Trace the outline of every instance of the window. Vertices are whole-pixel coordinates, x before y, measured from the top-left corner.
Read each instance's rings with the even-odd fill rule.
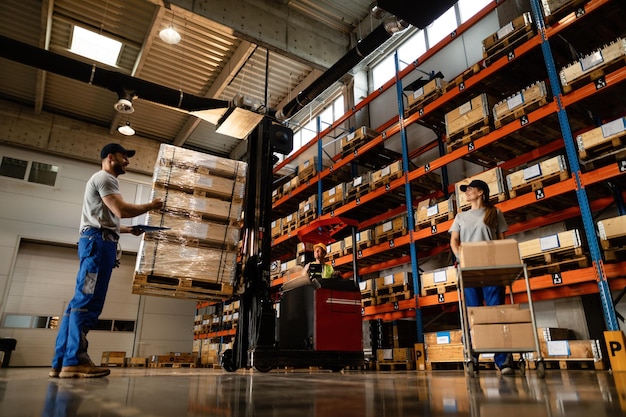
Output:
[[[40,184],[51,186],[55,185],[59,167],[54,165],[39,162],[24,160],[8,157],[2,157],[0,164],[0,176],[3,176]]]
[[[344,98],[342,94],[328,106],[322,110],[319,114],[321,125],[321,130],[325,130],[327,128],[345,113],[344,106]],[[305,125],[301,126],[294,131],[294,145],[292,153],[304,146],[317,135],[317,118],[312,115],[310,119]]]
[[[24,179],[28,165],[28,161],[7,157],[3,157],[0,163],[0,175],[12,178],[20,179]]]
[[[28,179],[29,182],[37,183],[52,186],[54,186],[56,178],[58,171],[58,167],[53,165],[37,162],[32,162],[30,173]]]
[[[478,12],[492,2],[492,0],[459,0],[458,5],[460,14],[461,24],[468,20]]]
[[[70,51],[77,54],[112,66],[116,66],[122,47],[122,43],[113,39],[101,35],[74,25]]]
[[[60,322],[60,317],[56,316],[38,316],[11,314],[6,314],[1,327],[5,328],[34,329],[57,329]],[[108,331],[134,332],[135,328],[135,321],[131,320],[108,320],[99,320],[93,330]]]
[[[428,38],[428,43],[430,48],[448,36],[458,27],[456,15],[455,7],[451,7],[437,19],[426,29]]]

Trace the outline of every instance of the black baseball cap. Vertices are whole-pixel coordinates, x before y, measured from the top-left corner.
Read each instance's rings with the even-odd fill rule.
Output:
[[[128,150],[123,147],[117,143],[109,143],[102,148],[100,155],[101,155],[101,159],[105,159],[109,154],[114,153],[121,153],[125,155],[125,156],[129,158],[134,156],[136,152],[135,150]]]
[[[462,192],[466,191],[468,187],[477,188],[482,190],[485,196],[489,196],[490,194],[489,188],[488,184],[481,180],[480,180],[474,179],[476,180],[472,180],[469,184],[465,185],[465,184],[459,187]]]

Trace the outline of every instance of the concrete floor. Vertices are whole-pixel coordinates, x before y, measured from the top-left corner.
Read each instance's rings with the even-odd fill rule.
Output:
[[[626,374],[584,370],[547,370],[545,379],[538,379],[533,370],[524,376],[502,377],[495,371],[482,371],[478,378],[467,379],[462,371],[434,371],[430,372],[402,371],[345,371],[337,373],[314,370],[274,370],[266,374],[244,369],[230,374],[220,369],[194,368],[113,368],[110,376],[100,379],[52,379],[47,377],[48,368],[1,368],[0,373],[0,416],[12,417],[131,416],[151,417],[214,416],[280,417],[285,416],[344,416],[367,417],[435,416],[528,417],[561,416],[607,417],[626,416]]]

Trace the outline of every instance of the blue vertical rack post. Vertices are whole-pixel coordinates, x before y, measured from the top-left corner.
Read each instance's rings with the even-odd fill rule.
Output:
[[[420,286],[418,261],[416,247],[413,238],[413,234],[415,227],[415,223],[412,198],[411,187],[410,183],[407,179],[409,168],[409,158],[408,145],[405,126],[404,125],[404,106],[402,82],[399,77],[399,63],[398,52],[396,51],[394,56],[395,64],[395,73],[399,118],[402,147],[402,164],[405,181],[405,195],[407,211],[407,226],[409,230],[410,240],[410,254],[412,270],[414,293],[418,293]],[[416,316],[417,341],[423,344],[423,322],[421,312],[418,306],[418,298],[416,295]]]
[[[545,31],[545,24],[539,0],[530,0],[534,20],[541,38],[541,47],[553,94],[557,104],[557,114],[565,146],[567,158],[576,183],[576,194],[591,256],[596,272],[601,300],[607,328],[609,330],[619,330],[618,324],[606,275],[604,271],[601,253],[596,236],[596,232],[587,195],[580,178],[581,172],[567,113],[561,101],[562,92],[551,49]]]

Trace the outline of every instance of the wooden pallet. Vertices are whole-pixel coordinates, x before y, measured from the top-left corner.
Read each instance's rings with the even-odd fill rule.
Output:
[[[408,229],[404,229],[402,230],[391,231],[389,232],[383,233],[379,233],[375,238],[375,244],[378,244],[377,245],[381,243],[388,242],[394,239],[405,235],[408,233]]]
[[[357,252],[370,247],[374,244],[373,243],[370,239],[366,241],[358,242],[357,245]],[[343,255],[351,255],[353,252],[353,248],[351,247],[349,248],[344,248]]]
[[[193,299],[211,299],[216,298],[221,299],[232,296],[233,292],[233,286],[229,283],[218,283],[180,277],[173,277],[139,274],[135,273],[133,280],[132,292],[135,294],[158,295],[163,296],[173,296],[181,298],[185,298],[186,295]]]
[[[457,287],[456,283],[441,283],[443,284],[438,284],[430,286],[423,287],[421,291],[421,295],[424,296],[439,294],[442,294],[448,292],[452,292],[457,291]]]
[[[464,84],[464,82],[473,76],[481,71],[482,67],[479,63],[476,63],[459,75],[453,80],[449,82],[446,86],[443,87],[444,92],[446,93]]]
[[[547,104],[549,99],[546,97],[542,97],[527,103],[524,107],[515,109],[509,113],[505,115],[500,116],[494,123],[495,128],[498,129],[507,124],[515,120],[519,119],[537,109]]]
[[[342,200],[335,203],[327,205],[322,207],[322,214],[324,214],[332,212],[337,209],[341,207],[345,204],[343,200]]]
[[[418,230],[433,226],[440,223],[450,220],[454,219],[456,213],[452,212],[446,212],[448,213],[443,213],[432,216],[420,222],[416,223],[416,229]]]
[[[392,173],[378,180],[374,181],[372,181],[372,192],[380,187],[381,187],[385,186],[391,182],[403,176],[403,172],[402,171],[398,171],[393,173]]]
[[[415,369],[415,362],[411,361],[376,361],[376,370],[379,371],[388,370],[392,371],[399,370],[410,370]]]
[[[372,306],[377,305],[376,298],[372,297],[370,298],[362,298],[361,303],[362,307],[368,307]]]
[[[514,48],[532,38],[536,34],[532,25],[526,25],[511,33],[506,37],[495,43],[483,52],[483,55],[485,66],[489,66],[498,59],[512,51]]]
[[[547,24],[551,25],[557,22],[564,17],[571,13],[577,8],[582,6],[590,0],[570,0],[570,1],[553,10],[549,11],[549,13],[543,13],[546,14],[545,19]]]
[[[409,289],[401,292],[396,292],[384,295],[377,296],[377,305],[378,305],[400,301],[408,300],[413,298],[413,291]]]
[[[539,189],[545,188],[546,186],[567,180],[570,176],[568,171],[564,171],[558,172],[545,176],[537,180],[527,182],[527,183],[516,186],[509,190],[509,194],[510,198],[514,198],[518,195],[525,194],[529,192],[533,192]]]
[[[368,184],[364,184],[354,187],[352,185],[348,191],[348,187],[346,187],[345,202],[353,201],[357,198],[363,196],[371,191],[371,187],[370,183],[366,183]]]
[[[619,57],[620,58],[607,63],[571,81],[565,86],[562,87],[563,93],[567,94],[584,85],[595,82],[616,70],[626,65],[626,56]]]
[[[149,363],[149,368],[196,368],[197,364],[195,363],[187,363],[167,362],[163,362],[159,363]]]
[[[424,96],[419,100],[412,103],[408,107],[405,111],[405,117],[408,117],[413,114],[421,110],[428,104],[434,101],[442,95],[444,91],[438,90],[433,90],[428,94]]]
[[[299,174],[298,175],[298,180],[299,184],[305,184],[306,182],[311,180],[317,176],[317,171],[316,166],[310,166],[297,173]]]
[[[318,218],[318,216],[316,212],[316,210],[309,210],[307,213],[299,215],[298,223],[298,227],[305,226],[303,225],[307,225],[310,223],[314,220]]]
[[[554,359],[544,358],[543,360],[546,369],[574,370],[578,370],[582,369],[587,370],[606,370],[606,366],[603,361],[597,361],[592,358],[586,358]],[[536,361],[527,361],[526,363],[528,368],[532,369],[536,369]]]
[[[460,138],[448,143],[447,148],[447,152],[450,153],[455,150],[462,147],[467,145],[475,140],[488,134],[491,130],[491,126],[483,126],[469,132],[465,135]],[[485,120],[489,120],[486,117]]]
[[[530,276],[542,275],[548,273],[557,273],[574,269],[586,268],[589,264],[589,258],[584,254],[582,246],[575,248],[570,248],[559,251],[546,253],[531,257],[524,258],[524,262],[528,265],[528,272]]]
[[[626,130],[624,132],[608,141],[598,144],[591,148],[579,150],[579,155],[582,160],[589,160],[611,154],[612,153],[616,153],[623,152],[626,145]]]

